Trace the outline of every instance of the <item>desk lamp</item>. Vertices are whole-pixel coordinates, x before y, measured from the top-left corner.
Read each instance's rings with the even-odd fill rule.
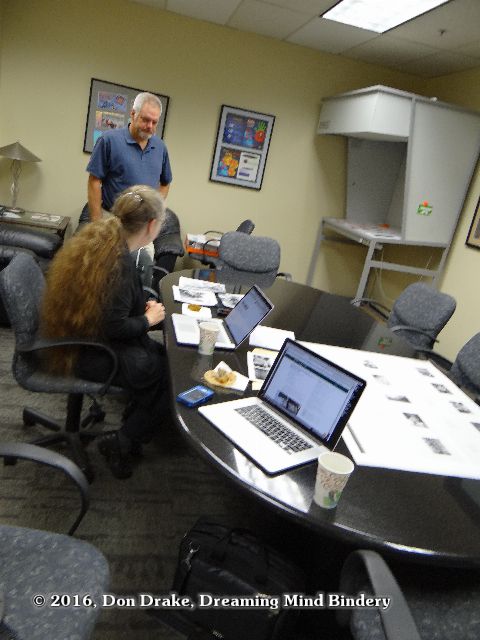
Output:
[[[28,150],[17,141],[17,142],[0,148],[0,156],[8,158],[12,160],[11,168],[12,176],[12,184],[10,189],[12,196],[12,204],[10,211],[14,213],[24,213],[24,209],[16,207],[18,192],[18,183],[22,167],[21,162],[38,162],[42,160]]]

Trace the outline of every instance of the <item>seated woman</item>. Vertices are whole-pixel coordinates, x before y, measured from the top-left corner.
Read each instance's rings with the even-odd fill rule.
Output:
[[[85,337],[98,339],[110,345],[119,357],[119,372],[113,382],[129,391],[130,401],[124,413],[124,420],[121,429],[100,439],[99,450],[104,455],[113,474],[119,478],[127,478],[132,474],[131,457],[140,450],[141,444],[151,438],[167,411],[165,369],[161,345],[148,336],[149,329],[164,320],[165,312],[163,304],[150,300],[146,302],[140,279],[130,253],[152,241],[158,234],[165,216],[165,204],[159,192],[147,186],[137,185],[119,195],[112,208],[113,217],[87,225],[64,245],[53,260],[49,269],[42,310],[42,334],[47,337]],[[105,381],[111,369],[110,357],[92,349],[77,350],[58,348],[49,356],[48,366],[53,373],[65,374],[73,370],[82,377],[96,381]]]

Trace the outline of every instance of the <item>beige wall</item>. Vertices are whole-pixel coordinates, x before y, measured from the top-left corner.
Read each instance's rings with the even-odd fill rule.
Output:
[[[125,0],[99,2],[92,0],[2,0],[0,4],[0,147],[18,140],[44,161],[24,167],[19,198],[20,206],[69,215],[76,221],[86,197],[86,165],[89,156],[82,152],[90,79],[94,77],[167,94],[171,99],[165,133],[175,176],[168,205],[180,215],[183,231],[200,232],[208,228],[231,229],[248,216],[256,222],[258,233],[275,236],[282,245],[282,269],[292,272],[296,280],[304,282],[319,220],[322,215],[343,216],[345,195],[346,145],[342,138],[315,135],[322,97],[379,83],[480,109],[480,70],[429,81],[250,34],[190,19]],[[254,191],[209,182],[208,177],[221,104],[229,104],[277,115],[262,190]],[[442,338],[441,349],[451,355],[477,328],[468,278],[480,260],[480,252],[464,248],[464,239],[480,187],[478,178],[465,208],[442,287],[456,296],[460,306]],[[354,294],[365,252],[361,247],[331,246],[322,251],[315,274],[315,285],[339,293]],[[403,278],[384,272],[381,285],[387,299],[393,299],[406,284]],[[9,200],[9,163],[0,158],[0,202]],[[415,249],[410,258],[423,266],[429,257]]]
[[[480,168],[478,165],[459,221],[440,289],[453,295],[457,301],[457,308],[454,315],[442,332],[437,350],[453,359],[459,349],[471,336],[480,331],[480,307],[478,291],[477,275],[480,271],[480,250],[464,245],[480,193]],[[471,109],[480,110],[480,68],[470,71],[454,74],[429,81],[427,86],[431,95],[435,95],[443,100],[458,104]]]
[[[85,200],[85,166],[89,157],[82,150],[90,77],[94,77],[169,94],[171,98],[165,133],[175,176],[168,204],[180,215],[184,231],[200,232],[208,228],[231,229],[248,216],[256,222],[258,234],[272,234],[282,245],[282,268],[292,272],[297,280],[304,282],[320,215],[343,215],[345,184],[345,140],[319,137],[315,134],[322,96],[379,83],[410,90],[419,90],[419,80],[409,76],[249,34],[190,19],[126,1],[6,0],[2,90],[0,100],[0,146],[18,140],[44,161],[26,166],[22,175],[19,205],[77,217]],[[262,190],[257,191],[208,182],[208,177],[221,104],[230,104],[277,115]],[[360,255],[327,251],[317,267],[317,285],[350,293],[358,271]],[[8,174],[6,161],[0,160],[0,199],[8,198]]]

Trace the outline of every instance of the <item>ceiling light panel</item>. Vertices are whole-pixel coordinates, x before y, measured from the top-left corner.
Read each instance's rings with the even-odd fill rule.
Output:
[[[437,7],[450,0],[344,0],[323,15],[322,18],[350,25],[375,32],[382,33]]]

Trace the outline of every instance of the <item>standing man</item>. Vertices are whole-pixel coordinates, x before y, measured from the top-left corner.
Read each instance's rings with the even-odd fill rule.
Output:
[[[162,111],[161,101],[153,94],[145,92],[137,95],[133,104],[130,124],[125,128],[106,131],[97,141],[86,169],[89,173],[88,184],[88,204],[83,208],[79,223],[101,219],[103,211],[109,212],[118,194],[125,189],[138,184],[144,184],[156,189],[166,198],[172,177],[168,153],[165,143],[155,133]]]

